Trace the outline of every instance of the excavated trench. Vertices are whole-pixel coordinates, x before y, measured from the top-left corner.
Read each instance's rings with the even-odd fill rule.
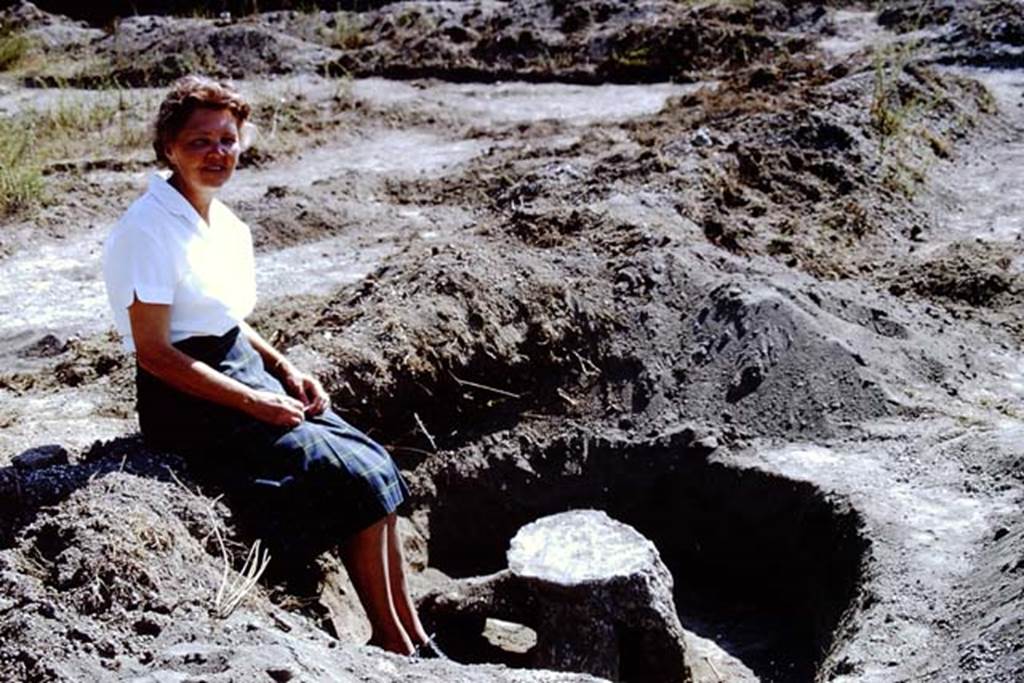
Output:
[[[629,524],[653,541],[674,577],[676,606],[684,627],[714,641],[766,681],[810,681],[833,644],[843,619],[857,598],[870,543],[862,536],[860,516],[844,501],[826,494],[811,484],[751,469],[740,469],[714,460],[707,448],[693,445],[689,431],[645,443],[619,443],[598,439],[575,438],[501,458],[490,454],[474,468],[461,463],[433,476],[437,497],[429,502],[430,564],[456,577],[483,575],[505,568],[508,542],[521,526],[540,517],[570,509],[595,508]],[[524,662],[523,656],[504,652],[484,638],[467,638],[465,623],[447,631],[459,635],[444,643],[461,661],[499,661],[513,665]],[[622,680],[631,680],[628,656],[628,643],[623,643]]]

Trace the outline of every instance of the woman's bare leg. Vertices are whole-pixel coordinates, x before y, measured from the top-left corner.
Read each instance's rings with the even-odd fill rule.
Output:
[[[372,627],[370,643],[390,651],[407,655],[412,653],[413,645],[396,609],[389,576],[389,526],[387,517],[353,535],[341,547],[343,561]]]
[[[417,613],[415,606],[409,594],[406,581],[405,566],[401,542],[397,530],[397,517],[394,513],[384,518],[387,526],[387,543],[390,590],[394,608],[404,629],[414,644],[426,643],[428,638]]]

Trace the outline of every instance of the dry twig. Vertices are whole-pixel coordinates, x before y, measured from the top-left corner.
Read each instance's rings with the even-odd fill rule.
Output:
[[[466,380],[461,379],[449,371],[449,375],[461,386],[465,386],[491,392],[496,394],[515,399],[520,399],[523,395],[511,392],[486,385]]]
[[[425,426],[418,413],[414,412],[413,416],[421,432],[425,435],[434,451],[437,451],[437,444],[434,438]]]
[[[716,677],[720,682],[725,680],[720,673],[709,656],[704,654],[704,658],[707,663]]]
[[[579,402],[571,397],[564,391],[560,388],[557,388],[556,391],[557,395],[570,405],[576,408],[579,404]]]

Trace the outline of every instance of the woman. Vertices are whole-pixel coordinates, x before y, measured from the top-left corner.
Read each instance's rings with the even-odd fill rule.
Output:
[[[395,513],[408,490],[386,451],[331,412],[327,394],[315,378],[299,370],[245,322],[255,303],[254,263],[249,228],[214,197],[231,177],[244,142],[250,107],[234,89],[212,80],[191,75],[176,82],[160,108],[153,142],[157,157],[171,172],[152,175],[147,193],[134,202],[109,235],[104,248],[104,275],[115,322],[128,350],[136,352],[139,419],[143,435],[153,445],[183,452],[196,468],[211,475],[249,511],[256,529],[279,547],[307,547],[327,539],[341,544],[342,558],[373,627],[370,643],[400,654],[439,655],[422,627],[407,589]]]

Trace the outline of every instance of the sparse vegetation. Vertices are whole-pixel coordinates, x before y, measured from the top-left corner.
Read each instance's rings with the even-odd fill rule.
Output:
[[[936,91],[930,78],[911,64],[917,45],[912,41],[893,48],[876,51],[875,57],[873,94],[869,109],[871,125],[878,135],[880,156],[882,162],[880,178],[885,188],[911,199],[926,178],[928,170],[937,159],[950,159],[953,154],[952,142],[926,126],[926,116],[937,108],[945,95]],[[930,151],[931,155],[921,153],[924,149]]]
[[[7,215],[19,212],[35,204],[43,194],[43,183],[40,165],[32,158],[28,137],[17,122],[9,118],[0,120],[0,215]]]
[[[328,45],[340,49],[357,49],[366,45],[370,41],[362,30],[359,20],[351,13],[340,11],[333,14],[324,29]]]
[[[6,71],[15,67],[22,62],[28,53],[31,46],[31,41],[26,36],[19,32],[15,32],[0,24],[0,71]]]
[[[16,116],[0,119],[0,215],[10,215],[26,211],[45,201],[43,175],[47,170],[66,162],[125,153],[145,148],[149,141],[148,116],[153,106],[148,97],[119,90],[98,93],[92,95],[61,93],[54,104],[41,111],[28,110]]]
[[[912,95],[908,95],[900,86],[900,81],[911,52],[912,47],[908,45],[897,48],[894,52],[887,50],[878,50],[875,55],[873,96],[870,106],[870,113],[872,126],[880,136],[880,146],[883,152],[888,144],[905,130],[907,120],[919,103]]]

